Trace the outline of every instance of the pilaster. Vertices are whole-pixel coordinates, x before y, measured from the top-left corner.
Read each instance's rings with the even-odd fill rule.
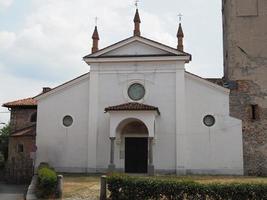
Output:
[[[97,70],[92,70],[90,71],[89,92],[89,111],[88,116],[89,114],[88,134],[88,157],[87,166],[88,172],[95,172],[96,168],[96,164],[97,160],[96,161],[97,155],[96,157],[97,151],[97,145],[96,147],[97,141],[97,134],[98,114],[98,85],[99,75]]]
[[[185,135],[185,131],[186,125],[185,127],[186,119],[186,113],[185,106],[186,108],[185,95],[185,80],[184,63],[177,63],[176,74],[176,174],[179,175],[183,175],[186,173],[185,152]]]

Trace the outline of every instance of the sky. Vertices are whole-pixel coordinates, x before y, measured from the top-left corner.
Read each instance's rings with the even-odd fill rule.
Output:
[[[89,71],[89,67],[83,62],[82,57],[90,53],[92,43],[91,38],[95,23],[95,17],[98,16],[98,29],[100,37],[100,49],[131,36],[133,32],[133,19],[135,11],[134,0],[22,0],[0,0],[0,104],[15,100],[34,96],[40,93],[43,87],[54,87]],[[221,4],[221,0],[167,0],[163,1],[147,0],[140,0],[138,6],[141,19],[141,35],[173,47],[177,45],[176,35],[179,21],[178,14],[182,13],[182,25],[185,36],[184,41],[185,51],[193,55],[193,61],[186,65],[186,70],[203,77],[223,77],[223,60]],[[7,108],[0,108],[0,123],[9,121],[9,114]]]

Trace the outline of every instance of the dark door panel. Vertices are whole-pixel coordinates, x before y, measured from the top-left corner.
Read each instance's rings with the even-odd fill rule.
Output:
[[[147,138],[125,138],[125,172],[130,173],[147,173],[147,166],[148,142]]]

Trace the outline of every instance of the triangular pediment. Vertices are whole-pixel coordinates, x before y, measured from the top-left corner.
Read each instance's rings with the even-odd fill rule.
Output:
[[[154,41],[149,39],[137,36],[135,36],[127,39],[114,44],[98,51],[97,52],[84,57],[85,59],[92,58],[103,58],[124,57],[135,57],[162,56],[186,56],[190,57],[191,55],[173,48]]]
[[[135,56],[154,55],[175,55],[175,54],[155,47],[144,43],[140,41],[133,41],[129,43],[116,49],[110,51],[101,55],[100,57],[113,56]]]

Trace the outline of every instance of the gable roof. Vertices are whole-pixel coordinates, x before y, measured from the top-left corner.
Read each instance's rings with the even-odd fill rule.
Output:
[[[46,93],[42,93],[34,97],[34,99],[38,101],[38,100],[42,98],[50,95],[56,92],[69,86],[77,83],[87,78],[88,76],[89,78],[89,73],[90,72],[86,73],[69,81],[66,82],[53,88],[47,92]]]
[[[160,114],[158,107],[153,106],[140,103],[134,102],[130,102],[128,103],[112,106],[105,108],[105,112],[114,111],[157,111],[158,114]]]
[[[229,93],[230,91],[229,89],[222,86],[221,81],[219,81],[221,79],[208,79],[208,78],[206,79],[194,74],[187,71],[186,70],[185,75],[188,77],[198,81],[207,85],[214,88],[218,89],[223,92],[225,93]],[[214,81],[215,80],[216,80],[218,81]]]
[[[16,100],[14,101],[5,103],[1,106],[9,108],[18,107],[37,107],[37,101],[35,99],[31,98],[28,98],[24,99]]]
[[[167,52],[167,54],[157,55],[135,55],[115,56],[112,57],[141,57],[160,56],[173,56],[178,57],[176,56],[182,57],[187,61],[189,62],[191,59],[191,54],[181,51],[178,50],[174,48],[155,41],[144,37],[138,36],[134,36],[130,37],[121,41],[111,45],[96,52],[88,55],[82,58],[86,61],[92,61],[97,58],[110,58],[113,56],[104,56],[104,54],[124,46],[133,42],[137,41],[150,46]]]

